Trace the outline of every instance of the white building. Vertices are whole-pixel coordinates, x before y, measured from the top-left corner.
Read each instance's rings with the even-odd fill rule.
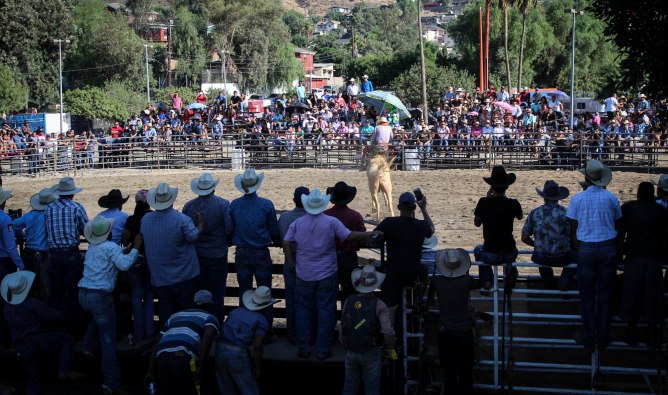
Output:
[[[324,35],[329,33],[332,31],[339,29],[340,22],[329,19],[325,17],[315,25],[315,30],[314,35]]]

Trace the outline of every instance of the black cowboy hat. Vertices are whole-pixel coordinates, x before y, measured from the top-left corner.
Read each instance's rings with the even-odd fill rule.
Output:
[[[345,182],[341,181],[336,183],[334,187],[328,187],[325,194],[331,195],[330,202],[334,204],[343,205],[350,203],[355,197],[357,191],[356,187],[347,185]]]
[[[120,189],[112,189],[107,195],[103,196],[98,199],[98,206],[105,208],[117,208],[123,205],[129,198],[129,196],[123,198]]]
[[[493,187],[502,187],[512,185],[516,180],[516,175],[513,173],[506,173],[504,166],[494,166],[492,170],[491,177],[483,177],[484,181],[488,184]]]

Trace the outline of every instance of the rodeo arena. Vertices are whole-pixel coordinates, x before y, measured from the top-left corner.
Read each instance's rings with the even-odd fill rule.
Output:
[[[427,114],[408,108],[390,92],[369,89],[367,75],[359,87],[354,79],[342,90],[252,101],[235,92],[230,96],[183,98],[174,93],[171,103],[153,103],[105,129],[58,133],[40,126],[40,116],[28,114],[7,117],[2,124],[0,210],[1,246],[0,394],[359,394],[535,394],[663,394],[666,390],[665,272],[668,217],[668,104],[661,98],[611,96],[600,103],[576,103],[570,114],[568,93],[532,86],[510,93],[503,87],[468,92],[454,86],[444,93],[441,105]]]

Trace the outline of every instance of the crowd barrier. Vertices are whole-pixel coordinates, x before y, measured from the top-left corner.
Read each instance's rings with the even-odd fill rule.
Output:
[[[83,145],[77,140],[66,140],[39,148],[35,151],[19,150],[0,152],[0,165],[5,173],[30,175],[112,168],[161,169],[194,167],[238,169],[250,166],[261,168],[292,168],[301,167],[324,168],[356,168],[363,165],[369,142],[358,138],[337,137],[328,135],[308,136],[293,142],[286,139],[285,131],[279,130],[266,135],[239,131],[203,138],[172,136],[171,140],[150,140],[138,138],[100,138],[94,143]],[[668,149],[662,141],[651,139],[627,140],[623,139],[570,141],[568,145],[557,139],[462,139],[451,138],[442,140],[436,139],[427,144],[408,139],[392,143],[389,154],[396,156],[395,167],[400,170],[422,170],[452,168],[481,168],[503,165],[514,168],[545,169],[567,169],[580,168],[587,159],[599,159],[615,169],[634,170],[662,169],[668,167]]]

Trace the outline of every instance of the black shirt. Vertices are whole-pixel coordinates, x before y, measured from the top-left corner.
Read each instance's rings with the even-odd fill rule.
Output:
[[[623,226],[626,233],[625,244],[625,252],[628,257],[643,257],[660,259],[663,254],[663,244],[668,223],[668,211],[659,204],[653,201],[640,201],[636,200],[621,205]]]
[[[424,239],[432,236],[432,232],[431,228],[426,221],[413,218],[400,216],[385,218],[374,230],[384,232],[384,239],[387,244],[387,258],[385,272],[389,277],[395,281],[409,283],[415,281],[419,269]]]
[[[478,288],[477,281],[467,273],[466,275],[450,278],[444,276],[438,275],[431,277],[434,284],[439,306],[439,328],[451,331],[462,332],[471,331],[473,327],[473,310],[470,301],[470,290]]]
[[[144,216],[139,217],[136,215],[132,215],[127,218],[126,222],[125,227],[130,233],[130,243],[133,243],[134,239],[139,233],[140,235],[141,219]],[[145,250],[143,242],[138,251],[140,255],[145,255]],[[149,209],[146,213],[150,212]]]
[[[492,197],[484,197],[480,199],[475,209],[474,214],[482,220],[484,244],[484,251],[495,253],[514,251],[517,247],[513,235],[513,225],[514,219],[522,217],[522,209],[520,204],[517,200],[508,198],[504,196],[496,196]]]

